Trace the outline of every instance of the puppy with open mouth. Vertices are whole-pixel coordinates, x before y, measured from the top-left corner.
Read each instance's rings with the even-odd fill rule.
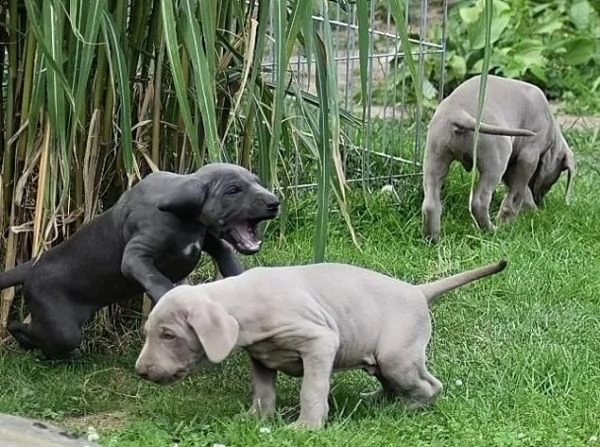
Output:
[[[207,165],[192,174],[184,175],[167,172],[151,173],[122,195],[116,204],[81,228],[67,240],[42,254],[38,261],[31,260],[0,274],[0,289],[22,284],[25,301],[31,316],[31,323],[9,322],[8,330],[24,349],[40,349],[47,358],[70,358],[82,340],[82,327],[99,308],[147,292],[154,304],[177,283],[185,279],[197,265],[203,250],[215,260],[222,275],[228,277],[242,273],[243,269],[232,248],[245,255],[252,255],[261,249],[261,240],[258,228],[259,223],[277,217],[280,203],[278,197],[261,185],[258,177],[242,167],[233,164],[216,163]]]

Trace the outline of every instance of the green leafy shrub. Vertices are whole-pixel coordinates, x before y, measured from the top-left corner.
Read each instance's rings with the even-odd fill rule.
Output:
[[[493,47],[489,72],[506,77],[522,79],[540,86],[551,99],[576,100],[575,109],[591,111],[600,111],[600,99],[590,94],[600,90],[600,2],[587,0],[496,0],[494,6],[491,39]],[[444,95],[448,93],[466,79],[481,72],[484,42],[483,0],[465,0],[458,3],[450,9],[448,17],[448,31],[444,78]],[[440,82],[440,57],[427,57],[422,89],[426,105],[433,106],[437,103],[438,89]],[[376,100],[393,97],[388,91],[404,85],[407,92],[411,92],[410,78],[408,74],[383,82],[375,93]],[[435,42],[441,41],[441,24],[435,24],[426,39]],[[410,101],[412,96],[405,96]]]

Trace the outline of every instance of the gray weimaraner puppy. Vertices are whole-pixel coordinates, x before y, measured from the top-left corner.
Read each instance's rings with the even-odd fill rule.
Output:
[[[9,322],[8,330],[24,349],[40,349],[47,358],[67,358],[77,355],[82,336],[82,326],[100,308],[147,291],[154,304],[168,291],[194,271],[203,250],[212,256],[224,277],[240,274],[243,269],[231,246],[243,254],[254,254],[260,249],[261,243],[257,228],[259,222],[276,217],[279,207],[279,199],[261,185],[257,176],[237,165],[216,163],[204,166],[193,174],[183,175],[167,172],[151,173],[122,195],[115,205],[85,225],[71,237],[43,254],[36,262],[32,260],[0,274],[0,289],[22,284],[26,304],[31,316],[31,323]]]
[[[300,398],[300,415],[294,425],[314,429],[322,427],[328,415],[328,398],[331,372],[350,369],[363,369],[378,379],[383,389],[370,395],[375,396],[404,398],[409,408],[418,408],[433,402],[442,389],[442,384],[427,371],[425,363],[426,349],[431,336],[430,304],[440,295],[465,284],[501,271],[506,267],[506,260],[498,263],[479,268],[426,284],[413,285],[370,270],[343,264],[327,263],[301,266],[253,268],[238,276],[196,286],[183,285],[170,290],[151,312],[145,325],[145,342],[136,363],[136,372],[145,379],[164,384],[180,379],[209,361],[215,363],[223,361],[235,347],[244,348],[251,357],[253,380],[252,412],[262,416],[271,416],[275,410],[275,383],[277,370],[295,377],[303,376]]]
[[[497,218],[498,223],[506,222],[516,217],[521,210],[534,209],[540,206],[545,195],[558,179],[562,171],[567,170],[568,176],[566,198],[568,204],[576,169],[576,165],[573,153],[563,136],[557,123],[551,112],[547,99],[539,88],[526,82],[489,75],[478,144],[477,165],[480,176],[470,205],[472,213],[480,229],[489,230],[494,228],[489,216],[489,207],[492,195],[501,180],[506,184],[508,191],[502,202]],[[481,76],[475,76],[462,84],[440,103],[429,124],[423,170],[424,199],[422,206],[424,237],[434,242],[438,240],[441,227],[441,190],[452,162],[459,161],[468,172],[473,168],[473,141]]]

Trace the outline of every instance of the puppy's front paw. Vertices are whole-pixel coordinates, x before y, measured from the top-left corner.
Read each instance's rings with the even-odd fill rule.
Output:
[[[275,414],[275,408],[267,408],[255,405],[254,405],[244,413],[250,417],[263,419],[272,418]]]
[[[429,233],[423,232],[422,235],[425,242],[432,245],[438,243],[439,239],[439,233]]]
[[[507,210],[500,210],[497,215],[496,218],[497,225],[502,225],[507,223],[515,219],[516,215],[511,211]]]
[[[310,420],[304,420],[298,419],[298,420],[288,425],[289,428],[293,430],[299,430],[316,431],[322,429],[324,425],[324,421]]]

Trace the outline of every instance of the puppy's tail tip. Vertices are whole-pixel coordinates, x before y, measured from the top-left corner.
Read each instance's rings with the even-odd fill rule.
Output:
[[[537,135],[537,133],[531,130],[522,128],[511,128],[494,125],[481,121],[480,124],[479,132],[483,134],[508,136],[521,137],[532,137]],[[466,111],[464,110],[456,111],[452,123],[460,129],[466,129],[470,131],[475,131],[476,127],[476,118]]]
[[[438,297],[445,293],[469,283],[482,278],[493,275],[502,271],[507,267],[508,263],[506,259],[502,259],[496,263],[477,268],[428,283],[422,284],[418,286],[424,294],[429,304],[433,303]]]

